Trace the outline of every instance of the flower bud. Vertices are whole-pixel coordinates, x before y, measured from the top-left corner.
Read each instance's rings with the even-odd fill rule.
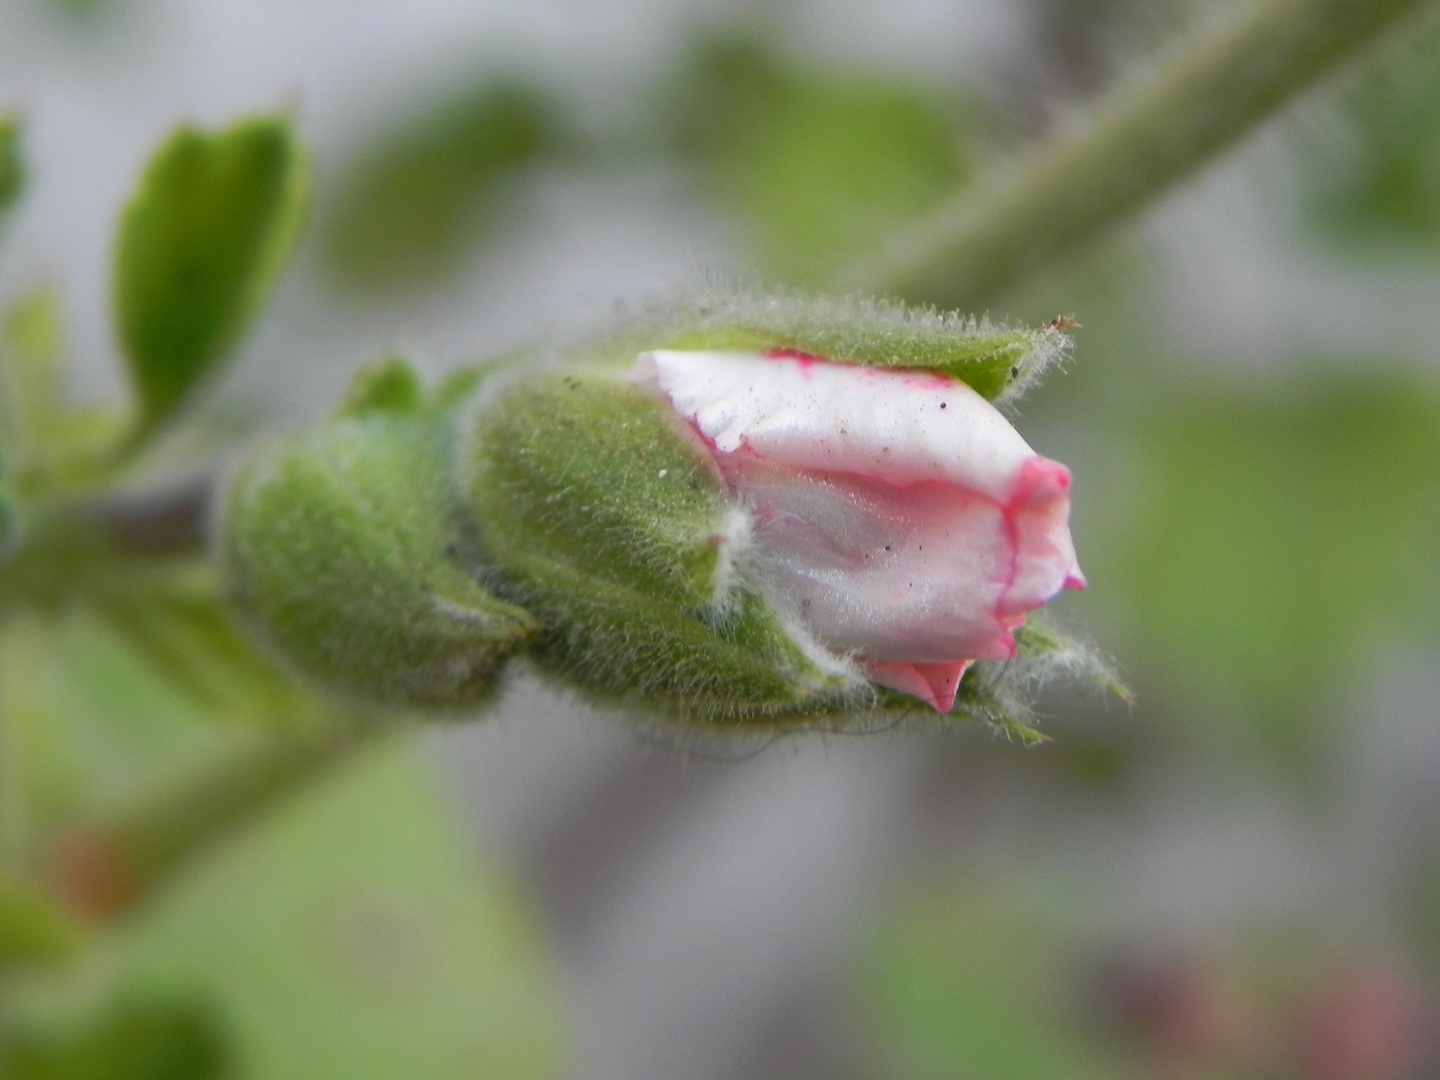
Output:
[[[416,375],[402,362],[390,360],[362,375],[341,413],[315,428],[265,448],[245,463],[231,485],[224,510],[222,560],[237,604],[285,660],[331,689],[381,705],[461,709],[478,703],[493,686],[501,666],[536,632],[536,621],[523,610],[490,594],[461,563],[467,528],[451,482],[451,414],[422,398]]]
[[[537,616],[543,626],[529,654],[544,668],[593,695],[699,721],[756,721],[836,710],[865,688],[852,665],[818,646],[799,624],[785,618],[747,585],[740,571],[749,542],[750,514],[731,495],[705,449],[655,394],[603,375],[532,375],[475,408],[460,450],[472,512],[481,525],[487,556],[504,570],[493,587]]]
[[[966,383],[942,373],[844,365],[788,350],[737,352],[657,350],[641,355],[630,377],[672,409],[703,443],[735,506],[747,516],[749,541],[737,572],[782,620],[799,622],[827,648],[858,663],[872,680],[949,712],[966,669],[977,659],[1008,660],[1017,655],[1013,630],[1063,587],[1084,587],[1068,528],[1070,474],[1062,465],[1036,455],[996,409]]]

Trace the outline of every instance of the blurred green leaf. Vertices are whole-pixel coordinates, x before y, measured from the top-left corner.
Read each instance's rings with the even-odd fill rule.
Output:
[[[323,253],[335,277],[347,286],[364,289],[420,288],[434,283],[452,273],[497,217],[503,183],[556,147],[559,137],[556,109],[542,91],[518,82],[488,81],[383,135],[360,153],[342,182],[322,235]]]
[[[40,287],[28,294],[7,313],[0,329],[0,440],[10,461],[21,470],[48,450],[47,437],[56,426],[61,409],[60,387],[61,381],[62,337],[57,298],[52,288]]]
[[[163,778],[177,763],[203,753],[216,736],[193,700],[93,613],[76,608],[52,616],[14,613],[0,626],[0,708],[7,720],[8,751],[16,755],[23,789],[17,797],[23,819],[34,833],[42,833],[78,816],[90,816]]]
[[[106,463],[124,432],[127,421],[122,410],[107,406],[74,407],[65,402],[62,392],[64,345],[59,298],[53,288],[43,284],[23,296],[0,320],[0,438],[15,489],[22,497],[54,493],[60,489],[91,485],[106,470]]]
[[[79,943],[80,931],[67,912],[63,911],[54,899],[28,884],[0,876],[0,972],[17,967],[28,967],[61,961],[70,955]]]
[[[121,943],[123,985],[135,989],[193,984],[223,1008],[247,1080],[393,1080],[398,1077],[494,1077],[515,1080],[555,1076],[560,1070],[561,1017],[532,919],[495,860],[479,861],[459,835],[438,779],[412,748],[390,743],[351,760],[214,854],[129,926]]]
[[[4,212],[16,201],[23,187],[24,177],[23,164],[20,152],[20,129],[15,117],[0,116],[0,213]]]
[[[1307,166],[1297,171],[1309,205],[1311,222],[1322,237],[1351,249],[1372,249],[1379,253],[1405,249],[1440,253],[1440,23],[1434,23],[1426,32],[1410,36],[1372,59],[1321,126],[1307,130],[1300,149]]]
[[[138,659],[185,694],[207,719],[240,721],[264,727],[283,728],[318,720],[320,707],[313,697],[300,689],[257,649],[249,635],[241,629],[229,608],[222,603],[212,582],[207,580],[146,589],[103,592],[94,597],[97,612]]]
[[[42,1036],[23,1033],[0,1053],[0,1065],[6,1065],[6,1080],[220,1080],[233,1075],[224,1038],[211,1011],[196,1002],[172,1003],[135,1000],[116,1004],[90,1028],[76,1032],[48,1032]]]
[[[762,263],[782,279],[805,283],[824,283],[843,263],[872,249],[890,228],[926,210],[965,181],[970,169],[964,149],[965,125],[948,113],[940,96],[921,87],[855,71],[817,68],[773,53],[761,45],[739,38],[706,38],[698,45],[670,94],[682,151],[691,157],[704,190],[744,221]]]
[[[1207,701],[1239,701],[1259,710],[1260,736],[1287,761],[1297,757],[1294,740],[1343,675],[1367,631],[1434,609],[1440,565],[1440,401],[1430,386],[1391,374],[1374,374],[1292,386],[1285,398],[1228,392],[1177,394],[1142,419],[1132,453],[1141,470],[1132,495],[1135,515],[1114,545],[1101,551],[1095,581],[1117,591],[1142,629],[1128,654],[1156,662]]]
[[[872,940],[858,986],[864,1025],[880,1058],[874,1075],[907,1077],[911,1080],[1035,1080],[1046,1076],[1074,1080],[1110,1080],[1131,1074],[1120,1057],[1083,1029],[1088,1017],[1084,958],[1063,914],[1010,897],[982,896],[968,892],[936,889],[907,901]]]
[[[179,128],[153,156],[140,186],[122,216],[115,261],[115,307],[120,336],[140,401],[139,432],[143,434],[167,417],[194,387],[239,340],[272,287],[296,237],[308,191],[310,169],[287,118],[257,118],[213,134],[190,127]]]

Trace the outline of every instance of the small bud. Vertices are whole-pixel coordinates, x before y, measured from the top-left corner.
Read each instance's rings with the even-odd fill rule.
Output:
[[[631,377],[671,407],[701,438],[732,496],[752,522],[743,573],[773,610],[806,626],[823,645],[857,662],[875,682],[923,700],[942,713],[952,708],[965,670],[976,660],[1010,660],[1017,654],[1013,630],[1064,587],[1083,587],[1068,527],[1070,473],[1063,466],[1035,454],[998,411],[970,386],[945,374],[844,365],[782,349],[760,353],[657,350],[641,355]]]
[[[530,652],[541,666],[596,696],[696,720],[740,722],[835,711],[865,688],[851,664],[817,646],[799,625],[782,617],[737,573],[749,543],[750,515],[733,499],[702,445],[652,392],[602,375],[533,375],[479,406],[464,434],[461,454],[472,511],[482,526],[487,556],[505,571],[494,587],[545,624]]]
[[[339,415],[311,430],[269,446],[246,462],[229,489],[222,532],[223,562],[238,605],[282,656],[306,674],[339,692],[381,705],[461,709],[481,701],[492,687],[505,660],[524,646],[537,627],[533,617],[491,594],[460,563],[467,528],[450,480],[450,414],[423,401],[417,378],[408,366],[392,359],[361,375]]]

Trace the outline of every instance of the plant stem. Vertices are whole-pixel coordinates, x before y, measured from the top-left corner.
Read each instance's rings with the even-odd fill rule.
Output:
[[[383,733],[395,730],[395,724],[372,717],[353,722],[337,720],[307,732],[268,737],[182,777],[175,785],[114,818],[76,827],[63,834],[51,851],[48,870],[55,891],[76,912],[100,923],[123,916],[155,892],[197,856],[295,793]]]
[[[1100,97],[1076,126],[972,189],[955,196],[899,234],[873,258],[847,269],[835,284],[847,290],[892,293],[945,306],[978,310],[1031,272],[1103,231],[1212,157],[1405,16],[1433,4],[1436,0],[1262,0],[1218,30],[1206,26],[1187,35],[1145,78],[1124,81]]]

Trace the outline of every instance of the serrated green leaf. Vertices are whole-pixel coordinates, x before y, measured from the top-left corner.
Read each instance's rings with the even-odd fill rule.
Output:
[[[416,288],[431,284],[453,272],[496,218],[497,200],[505,181],[549,152],[558,140],[556,109],[544,93],[526,84],[510,81],[488,81],[381,136],[353,164],[322,233],[323,253],[334,276],[346,285],[363,289]]]
[[[960,185],[969,172],[960,129],[935,96],[915,86],[851,70],[821,68],[776,54],[756,43],[731,37],[704,40],[684,67],[673,93],[682,147],[692,154],[703,189],[744,220],[762,264],[783,280],[813,284],[825,282],[848,261],[871,250],[892,227],[919,214]]]
[[[18,198],[24,186],[24,172],[20,149],[20,129],[15,117],[0,116],[0,214],[4,213]]]
[[[115,309],[120,338],[139,401],[138,433],[142,436],[167,417],[239,341],[274,284],[297,235],[309,187],[309,165],[286,118],[258,118],[212,134],[187,126],[176,131],[152,158],[140,186],[122,215],[115,259]]]
[[[464,841],[434,769],[412,748],[390,744],[367,751],[286,802],[286,813],[267,816],[195,869],[129,925],[119,943],[122,985],[138,995],[151,987],[193,986],[222,1008],[246,1080],[385,1080],[455,1076],[540,1080],[560,1074],[565,1021],[534,920],[500,860]]]
[[[0,1063],[7,1067],[4,1075],[11,1080],[221,1080],[234,1076],[224,1035],[212,1010],[197,1002],[174,1002],[159,1000],[129,1000],[118,1002],[89,1026],[73,1031],[60,1030],[37,1034],[21,1031],[10,1045],[0,1049]]]
[[[80,943],[81,932],[69,914],[61,908],[56,900],[25,883],[0,876],[0,972],[21,967],[32,967],[62,961],[72,954]]]

